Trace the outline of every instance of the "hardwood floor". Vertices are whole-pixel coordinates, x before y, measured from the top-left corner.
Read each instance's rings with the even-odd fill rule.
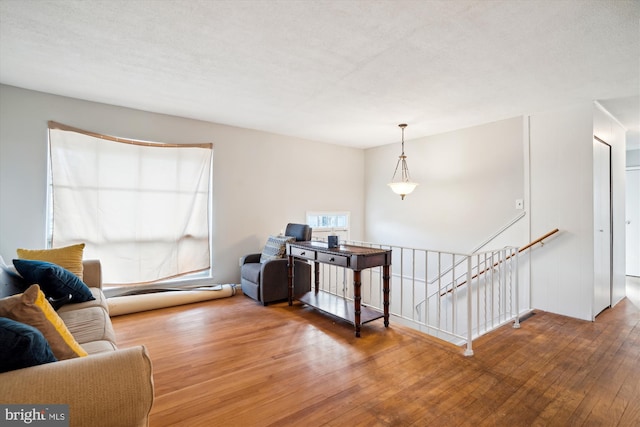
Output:
[[[392,323],[386,330],[380,320],[364,325],[361,338],[354,338],[353,327],[297,303],[291,308],[285,303],[264,307],[242,295],[229,298],[112,318],[120,347],[146,344],[153,362],[156,398],[151,416],[151,427],[168,426],[475,426],[640,426],[640,301],[627,299],[600,314],[595,322],[587,322],[539,311],[523,322],[519,331],[506,326],[474,342],[475,357],[463,357],[462,350]]]

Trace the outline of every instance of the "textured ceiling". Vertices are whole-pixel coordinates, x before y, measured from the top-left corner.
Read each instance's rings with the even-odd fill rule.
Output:
[[[287,0],[100,0],[75,1],[65,0],[0,0],[0,83],[67,96],[356,147],[370,147],[399,141],[398,123],[407,122],[406,140],[586,101],[599,100],[620,112],[620,120],[631,130],[639,131],[640,2],[619,0],[539,1]]]

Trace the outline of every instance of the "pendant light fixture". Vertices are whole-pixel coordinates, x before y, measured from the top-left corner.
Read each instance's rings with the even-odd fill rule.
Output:
[[[404,150],[404,130],[407,126],[407,124],[400,124],[398,125],[402,130],[402,152],[399,157],[391,183],[388,184],[394,193],[400,195],[402,200],[404,200],[405,195],[410,194],[418,184],[411,181],[405,155]],[[397,178],[399,168],[401,168],[401,175]]]

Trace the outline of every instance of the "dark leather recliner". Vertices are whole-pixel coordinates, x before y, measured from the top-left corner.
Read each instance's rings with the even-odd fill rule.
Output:
[[[284,301],[288,299],[288,260],[285,252],[284,258],[273,259],[260,263],[262,253],[253,253],[243,257],[241,261],[241,288],[244,294],[260,302],[264,305],[274,302]],[[302,294],[311,290],[311,265],[304,261],[296,259],[294,266],[295,271],[294,278],[294,295]],[[295,241],[311,241],[312,228],[305,224],[295,224],[291,223],[286,226],[285,236],[295,237]]]

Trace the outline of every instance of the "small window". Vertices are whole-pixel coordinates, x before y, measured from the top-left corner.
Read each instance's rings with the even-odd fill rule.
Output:
[[[326,240],[327,235],[338,235],[341,240],[349,240],[349,212],[307,212],[307,224],[313,229],[312,234],[312,238],[315,240]]]

